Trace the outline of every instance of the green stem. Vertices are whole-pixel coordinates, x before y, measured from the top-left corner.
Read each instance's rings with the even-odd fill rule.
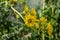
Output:
[[[45,37],[44,30],[44,25],[42,28],[42,40],[45,40],[44,35]]]
[[[49,38],[49,40],[51,40],[52,35],[50,35]]]
[[[50,40],[51,40],[50,36],[49,39]]]
[[[43,0],[42,4],[43,8],[44,11],[45,1],[45,0]]]
[[[23,16],[16,10],[11,6],[11,9],[15,12],[24,20]]]
[[[44,37],[44,30],[42,33],[42,40],[46,39]]]
[[[20,13],[15,9],[13,8],[11,4],[10,5],[7,1],[5,2],[10,8],[11,6],[11,9],[15,12],[24,20],[23,16],[20,14],[22,13]]]
[[[42,40],[45,40],[44,35],[44,25],[42,28]],[[45,0],[43,0],[42,4],[43,6],[43,13],[44,13],[44,12]],[[44,14],[43,14],[43,15],[44,15]]]
[[[44,14],[44,12],[45,0],[42,0],[42,11],[43,9],[42,14],[43,12],[42,17]]]
[[[54,6],[51,5],[52,11],[52,18],[54,15]]]
[[[52,6],[52,16],[54,16],[54,12],[53,14],[54,11],[54,8]]]

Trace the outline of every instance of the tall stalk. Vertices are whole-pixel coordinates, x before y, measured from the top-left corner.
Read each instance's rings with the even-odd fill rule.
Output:
[[[44,25],[42,28],[42,40],[45,40],[44,35],[45,37],[44,33],[45,35],[44,30]],[[44,10],[45,0],[42,0],[42,2],[43,12],[44,14]]]

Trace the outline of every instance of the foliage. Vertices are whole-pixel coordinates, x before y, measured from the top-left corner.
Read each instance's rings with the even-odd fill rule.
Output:
[[[0,0],[0,40],[59,40],[60,38],[59,39],[60,35],[60,29],[59,31],[60,27],[60,17],[59,19],[60,15],[60,0],[42,0],[42,5],[41,6],[37,6],[33,8],[29,7],[29,4],[26,3],[27,0]]]

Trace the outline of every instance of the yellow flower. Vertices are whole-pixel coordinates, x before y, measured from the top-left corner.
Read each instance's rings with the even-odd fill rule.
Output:
[[[49,22],[47,26],[48,32],[48,34],[51,35],[52,33],[52,26]]]
[[[26,4],[24,7],[24,11],[27,12],[28,12],[28,6]]]
[[[23,12],[25,15],[29,15],[31,13],[27,12],[23,11]]]
[[[32,15],[36,15],[36,11],[33,7],[31,10]]]
[[[36,29],[39,29],[39,23],[35,23],[36,27]]]
[[[27,16],[29,14],[28,7],[26,4],[24,7],[24,12]]]
[[[46,22],[48,20],[44,17],[41,17],[40,20],[42,22]]]
[[[25,18],[25,23],[28,27],[32,27],[34,25],[36,18],[35,20],[34,16],[30,15],[26,15]]]
[[[36,18],[36,12],[35,8],[32,8],[31,11],[32,15]]]

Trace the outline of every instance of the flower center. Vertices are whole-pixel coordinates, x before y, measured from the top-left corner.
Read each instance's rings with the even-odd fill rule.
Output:
[[[28,23],[31,23],[32,21],[32,19],[30,19],[29,18]]]

